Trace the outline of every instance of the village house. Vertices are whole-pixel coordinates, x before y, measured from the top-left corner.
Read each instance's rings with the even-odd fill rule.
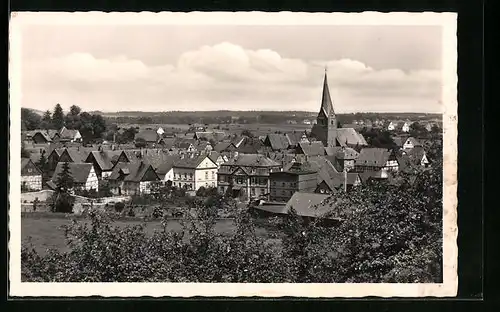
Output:
[[[219,142],[223,140],[226,136],[226,133],[221,131],[206,131],[202,132],[198,131],[200,132],[195,132],[194,137],[194,139],[198,140],[209,141]]]
[[[390,131],[394,131],[396,129],[397,125],[396,123],[391,121],[387,126],[387,130]]]
[[[339,172],[331,175],[329,179],[324,179],[319,183],[314,191],[315,193],[324,194],[331,194],[335,192],[340,190],[344,191],[348,191],[357,186],[361,184],[362,182],[361,178],[359,174],[354,172]]]
[[[135,144],[136,144],[143,140],[148,148],[150,148],[155,147],[161,143],[162,139],[162,138],[155,130],[149,129],[144,129],[135,134],[134,140]]]
[[[339,223],[339,219],[333,215],[330,215],[336,206],[328,202],[331,195],[321,194],[296,192],[285,205],[262,205],[252,206],[252,210],[253,212],[263,216],[283,216],[288,214],[293,209],[297,215],[305,221],[310,221],[319,218],[324,218],[323,223],[325,225],[331,225]]]
[[[408,137],[402,147],[403,147],[404,150],[411,149],[415,147],[422,147],[422,145],[418,140],[413,137]]]
[[[156,131],[156,132],[159,137],[163,137],[163,135],[165,132],[163,128],[161,127],[159,127]]]
[[[21,158],[21,189],[27,191],[38,191],[42,189],[42,172],[35,164],[31,159],[27,158]]]
[[[59,131],[60,141],[61,142],[80,142],[82,141],[82,137],[80,132],[78,131],[80,130],[72,129],[68,129],[65,127],[64,127]]]
[[[49,173],[53,173],[57,165],[62,154],[65,150],[65,148],[56,148],[49,152],[49,153],[47,157],[47,168]]]
[[[93,166],[91,163],[68,163],[69,169],[69,174],[73,180],[73,190],[85,190],[87,191],[94,190],[98,193],[99,182]],[[61,172],[63,171],[63,167],[64,163],[59,162],[55,170],[51,180],[47,184],[50,188],[55,189],[57,184],[57,181]]]
[[[84,148],[65,148],[63,152],[61,154],[58,161],[59,162],[81,163],[87,162],[86,161],[86,160],[91,150]]]
[[[219,168],[221,164],[225,163],[229,158],[226,156],[222,154],[215,151],[210,151],[208,154],[208,158],[209,156],[211,160],[217,164],[218,168]]]
[[[102,151],[94,151],[90,152],[85,160],[86,163],[92,163],[95,169],[97,176],[101,179],[105,179],[111,175],[113,167],[117,162],[123,151],[106,151],[100,150]]]
[[[334,165],[337,171],[341,172],[345,170],[350,171],[354,169],[355,165],[355,161],[359,155],[357,151],[349,147],[342,146],[340,147],[326,148],[326,152],[327,154],[326,158]]]
[[[181,188],[185,188],[188,190],[197,190],[201,187],[217,187],[217,173],[218,165],[206,154],[197,155],[193,154],[188,155],[183,155],[174,162],[173,169],[174,178],[173,182],[173,186]]]
[[[303,143],[299,143],[297,148],[296,151],[297,154],[302,154],[308,156],[321,156],[325,155],[325,148],[322,142],[320,141],[313,141],[315,142]]]
[[[286,150],[289,146],[289,142],[288,138],[284,135],[282,134],[278,134],[272,133],[267,135],[263,143],[274,151]]]
[[[236,154],[233,158],[221,165],[218,171],[218,182],[217,184],[219,193],[224,194],[229,191],[231,196],[245,198],[249,200],[253,198],[267,197],[270,192],[270,182],[269,178],[271,173],[277,171],[281,171],[281,165],[267,157],[259,154]]]
[[[180,157],[176,155],[172,155],[168,157],[163,159],[162,163],[156,168],[156,172],[158,175],[162,183],[171,186],[173,185],[174,177],[174,164],[176,160]]]
[[[149,164],[143,161],[131,163],[121,162],[123,163],[117,163],[108,179],[110,183],[110,189],[113,194],[118,195],[129,195],[150,194],[156,184],[160,182],[160,178],[155,171],[151,164]]]
[[[423,147],[419,146],[418,146],[411,149],[405,149],[401,151],[402,155],[407,157],[407,158],[411,164],[424,167],[428,167],[430,163],[430,162],[425,151]]]
[[[363,148],[359,154],[358,158],[355,161],[355,168],[356,172],[376,172],[380,173],[380,177],[384,178],[388,177],[388,173],[392,171],[398,171],[399,165],[397,158],[394,151],[388,149],[380,148]]]
[[[410,130],[411,122],[407,121],[408,122],[404,122],[403,127],[402,125],[401,131],[404,132],[408,133]]]
[[[302,166],[302,164],[298,162],[294,162],[287,170],[271,172],[269,177],[270,181],[270,201],[287,202],[295,192],[313,192],[317,186],[317,171],[310,168]]]
[[[285,135],[288,141],[288,144],[289,148],[297,148],[299,143],[309,143],[310,141],[306,133],[304,132],[294,132],[290,133],[286,133]]]

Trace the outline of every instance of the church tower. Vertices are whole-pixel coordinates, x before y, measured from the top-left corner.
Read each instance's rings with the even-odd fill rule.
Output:
[[[318,140],[322,141],[325,147],[331,147],[336,146],[337,140],[337,121],[332,102],[330,95],[327,78],[327,73],[325,68],[325,72],[323,88],[322,98],[320,110],[317,117],[317,124],[314,126],[312,131]]]

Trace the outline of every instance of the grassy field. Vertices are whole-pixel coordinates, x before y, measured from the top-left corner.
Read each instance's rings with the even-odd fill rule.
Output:
[[[67,251],[63,226],[71,223],[71,218],[59,217],[49,217],[45,215],[34,215],[21,217],[21,229],[22,243],[26,244],[30,242],[41,255],[51,248],[57,249],[61,251]],[[216,230],[221,233],[233,232],[234,225],[232,220],[219,220],[216,225]],[[146,231],[151,234],[156,230],[162,230],[161,222],[157,221],[148,221],[146,224]],[[118,221],[114,221],[112,225],[119,226],[132,226],[141,223],[141,221],[135,220],[123,220]],[[166,227],[171,230],[178,231],[182,228],[179,221],[171,220]],[[259,226],[256,230],[258,235],[267,235],[267,230]],[[79,222],[89,222],[83,219]]]

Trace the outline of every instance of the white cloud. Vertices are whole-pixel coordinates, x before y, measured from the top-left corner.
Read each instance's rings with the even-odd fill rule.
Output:
[[[376,70],[364,63],[349,59],[310,61],[282,57],[278,52],[264,49],[250,50],[234,44],[225,42],[211,46],[205,46],[183,53],[175,64],[147,65],[140,60],[119,56],[103,59],[87,53],[77,53],[58,58],[33,60],[24,63],[22,76],[23,106],[43,109],[52,108],[56,102],[66,107],[75,104],[89,110],[97,109],[106,111],[125,110],[141,110],[164,111],[172,110],[261,109],[305,110],[314,111],[319,107],[324,65],[328,66],[328,78],[337,111],[438,111],[440,95],[440,71],[424,70],[406,72],[399,69]]]

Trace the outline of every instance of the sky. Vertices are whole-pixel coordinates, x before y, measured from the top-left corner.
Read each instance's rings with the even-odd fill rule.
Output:
[[[70,25],[63,27],[55,25],[26,25],[22,27],[21,74],[22,107],[44,110],[52,109],[57,102],[66,109],[75,104],[87,111],[98,110],[105,112],[122,111],[266,110],[296,110],[313,112],[319,110],[325,67],[335,111],[339,113],[364,112],[442,112],[441,98],[442,35],[440,26],[415,26],[269,25],[223,25]]]

